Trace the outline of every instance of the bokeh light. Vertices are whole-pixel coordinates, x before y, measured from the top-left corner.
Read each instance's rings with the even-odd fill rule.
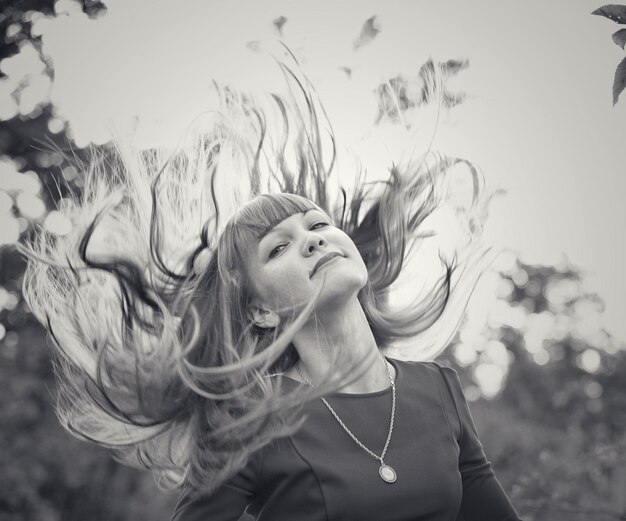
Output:
[[[4,190],[0,190],[0,218],[3,218],[4,214],[10,214],[14,204],[13,200]]]
[[[591,382],[586,383],[584,388],[585,392],[589,398],[593,399],[597,399],[601,397],[603,393],[603,388],[599,383],[594,381],[589,381]]]
[[[3,159],[0,162],[0,189],[10,192],[24,192],[32,195],[40,192],[41,188],[41,183],[36,173],[31,171],[22,173],[18,170],[18,166],[14,161]]]
[[[72,224],[70,220],[64,215],[58,211],[54,210],[49,212],[44,221],[44,226],[46,230],[54,234],[59,236],[63,236],[69,233],[72,228]]]
[[[539,365],[545,365],[550,361],[550,357],[549,353],[545,350],[544,349],[540,349],[535,352],[532,353],[532,357],[535,363]]]
[[[16,116],[18,112],[18,106],[14,96],[14,92],[16,88],[16,84],[10,78],[6,77],[0,79],[0,120],[8,120]]]
[[[601,358],[599,353],[594,349],[585,349],[582,353],[578,355],[576,361],[580,368],[590,373],[594,373],[598,372],[601,366]]]
[[[523,269],[519,269],[513,274],[512,279],[514,284],[519,288],[521,288],[525,287],[529,280],[528,273]]]
[[[463,343],[458,343],[454,348],[454,356],[457,362],[462,366],[468,366],[474,363],[477,359],[477,353],[475,349],[471,346],[467,344]]]
[[[496,295],[498,298],[505,299],[511,296],[515,288],[513,283],[510,279],[501,278],[496,288]]]
[[[19,302],[19,298],[17,294],[13,292],[9,291],[4,288],[0,287],[0,310],[4,309],[8,310],[12,310],[16,307]]]
[[[46,207],[44,202],[39,196],[42,186],[41,182],[37,174],[33,171],[20,172],[17,163],[3,157],[0,161],[0,218],[2,222],[0,229],[0,245],[13,245],[19,240],[20,235],[28,229],[29,221],[41,219],[46,214]],[[21,216],[13,214],[14,207]]]
[[[492,398],[496,396],[501,389],[507,373],[506,369],[498,365],[490,363],[482,363],[475,368],[474,373],[475,379],[479,386],[482,394],[485,398]]]
[[[30,79],[27,85],[22,88],[19,93],[19,101],[18,105],[20,114],[24,116],[30,115],[32,117],[34,112],[42,105],[46,103],[49,99],[51,85],[51,81],[49,77],[45,75],[39,75]]]
[[[42,217],[46,210],[45,204],[38,196],[25,193],[21,193],[16,199],[17,206],[21,214],[27,218],[32,220],[36,220]]]
[[[508,350],[502,342],[498,340],[491,340],[488,342],[482,357],[482,359],[502,367],[505,368],[509,365],[510,361],[510,356]]]
[[[18,23],[12,23],[6,28],[5,39],[8,41],[13,41],[17,35],[18,35],[21,30],[21,25]]]
[[[61,132],[65,129],[65,123],[62,119],[53,117],[51,118],[50,118],[47,125],[48,125],[48,129],[51,133],[56,134],[60,133]]]
[[[0,246],[5,245],[10,245],[15,244],[19,240],[20,232],[20,226],[19,222],[15,217],[11,216],[2,216],[2,222],[0,228]]]
[[[13,331],[8,331],[5,335],[4,340],[3,338],[4,345],[10,348],[14,348],[17,346],[19,339],[19,335],[17,332]]]
[[[480,388],[476,385],[470,384],[464,388],[464,393],[467,400],[471,402],[476,401],[483,397]]]
[[[542,349],[545,340],[551,338],[555,327],[555,316],[551,313],[547,311],[540,313],[533,313],[528,315],[524,334],[525,348],[531,353],[535,353]]]
[[[29,221],[23,217],[17,217],[17,219],[19,230],[20,235],[25,232],[28,229],[29,225]]]
[[[69,182],[74,180],[78,176],[78,172],[76,168],[71,165],[67,165],[69,166],[64,166],[62,170],[62,174],[65,180]]]
[[[518,254],[510,250],[504,250],[497,256],[493,264],[493,268],[498,272],[504,275],[511,275],[519,269]]]
[[[545,295],[550,304],[559,307],[564,305],[573,299],[581,293],[582,285],[580,281],[571,279],[567,279],[554,279],[549,282],[545,291]]]
[[[37,50],[31,42],[25,42],[19,46],[19,52],[0,61],[0,71],[16,82],[21,82],[27,79],[31,76],[43,73],[45,70],[45,64],[41,59]]]
[[[515,329],[521,329],[524,327],[528,313],[523,306],[517,305],[512,305],[502,300],[498,300],[494,304],[488,316],[488,322],[489,326],[495,329],[504,326],[508,326]]]

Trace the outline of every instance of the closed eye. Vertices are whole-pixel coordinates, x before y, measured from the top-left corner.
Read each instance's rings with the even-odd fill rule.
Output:
[[[315,229],[319,229],[319,228],[328,226],[330,225],[326,222],[322,221],[318,222],[317,222],[311,225],[310,229],[312,230]]]
[[[286,244],[279,244],[272,249],[269,254],[269,258],[273,258],[280,254],[286,246]]]
[[[282,243],[277,245],[270,251],[269,256],[270,259],[274,258],[280,254],[285,248],[289,244],[285,243]],[[325,221],[319,221],[314,223],[310,226],[310,230],[314,230],[323,228],[329,226],[329,223]]]

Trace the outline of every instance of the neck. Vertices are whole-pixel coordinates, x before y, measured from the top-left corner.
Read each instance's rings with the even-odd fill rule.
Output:
[[[360,303],[355,296],[340,310],[329,307],[327,312],[316,312],[310,321],[294,336],[293,343],[299,353],[301,367],[305,370],[307,378],[314,384],[323,380],[331,374],[340,374],[340,391],[348,393],[359,393],[374,392],[389,387],[389,375],[385,361],[381,355]],[[288,373],[290,377],[301,380],[296,371],[292,370]]]

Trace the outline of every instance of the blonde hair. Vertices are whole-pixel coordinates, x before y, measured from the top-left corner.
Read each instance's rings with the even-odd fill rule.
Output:
[[[214,115],[211,129],[171,153],[164,150],[137,151],[123,141],[95,155],[86,169],[84,194],[60,210],[74,223],[71,233],[56,237],[42,230],[21,248],[29,259],[23,290],[33,312],[48,330],[55,346],[59,420],[72,434],[111,449],[119,461],[153,470],[165,488],[185,483],[199,490],[211,490],[241,468],[253,451],[299,428],[301,406],[332,387],[333,381],[319,389],[284,392],[281,379],[271,376],[290,367],[298,359],[290,340],[313,310],[315,302],[308,302],[285,330],[264,332],[250,323],[245,312],[250,294],[243,267],[244,245],[258,238],[287,216],[319,206],[353,239],[368,268],[369,280],[358,296],[379,346],[383,349],[402,339],[413,339],[412,358],[431,358],[444,348],[456,328],[473,287],[484,266],[485,251],[478,241],[489,197],[475,168],[469,163],[428,151],[422,158],[391,167],[387,181],[368,185],[357,170],[352,191],[334,188],[336,140],[312,87],[298,70],[279,63],[289,87],[289,95],[252,96],[221,89],[222,108]],[[389,306],[388,294],[408,258],[429,235],[423,222],[447,201],[448,171],[457,163],[466,163],[473,183],[472,202],[458,218],[470,238],[444,266],[443,275],[425,295],[400,311]]]

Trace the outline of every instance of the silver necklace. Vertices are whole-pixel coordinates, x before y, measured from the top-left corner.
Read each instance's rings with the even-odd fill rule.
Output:
[[[383,461],[389,445],[393,430],[395,417],[396,399],[396,392],[395,385],[388,362],[385,360],[389,379],[392,390],[392,405],[390,422],[388,435],[381,455],[379,456],[366,447],[348,428],[333,409],[325,398],[321,397],[322,401],[342,428],[352,439],[355,443],[370,455],[380,462],[380,466],[378,470],[381,479],[388,483],[393,483],[397,480],[397,475],[394,469]],[[299,360],[295,367],[299,375],[306,384],[312,386],[312,384],[304,374]]]

